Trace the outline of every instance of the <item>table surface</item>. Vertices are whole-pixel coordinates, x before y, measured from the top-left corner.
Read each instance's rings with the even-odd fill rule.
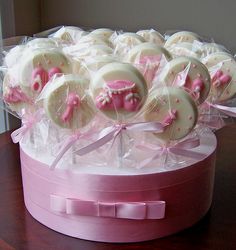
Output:
[[[185,250],[186,249],[217,249],[221,250],[225,249],[230,250],[236,249],[236,149],[236,125],[230,125],[216,132],[218,141],[215,184],[213,201],[211,209],[202,220],[192,227],[174,235],[160,239],[139,243],[120,244],[100,243],[77,239],[67,236],[61,234],[49,229],[33,219],[24,206],[20,168],[19,151],[18,145],[14,145],[11,141],[9,132],[0,135],[0,228],[0,250],[15,249],[33,250],[44,249],[42,250],[51,249],[55,250],[60,249],[64,249],[68,250],[73,249],[103,250],[154,249],[170,250],[177,249]]]

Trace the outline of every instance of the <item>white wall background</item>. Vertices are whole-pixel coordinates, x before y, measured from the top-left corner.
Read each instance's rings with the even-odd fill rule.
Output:
[[[236,52],[236,0],[41,0],[41,27],[45,29],[53,26],[67,24],[83,26],[88,28],[109,27],[119,29],[123,29],[132,31],[143,28],[151,27],[161,30],[159,31],[182,29],[192,30],[205,36],[214,38],[216,42],[221,43],[228,47],[231,51]]]

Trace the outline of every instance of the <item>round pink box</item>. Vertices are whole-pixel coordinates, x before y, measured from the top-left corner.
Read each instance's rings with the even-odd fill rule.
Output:
[[[198,148],[207,155],[201,160],[179,169],[156,173],[125,175],[116,175],[76,173],[67,170],[57,169],[51,171],[48,166],[38,160],[33,159],[21,146],[21,162],[25,204],[28,210],[34,218],[51,229],[67,235],[83,239],[106,242],[135,242],[149,240],[166,236],[177,232],[191,226],[204,216],[210,207],[212,199],[214,179],[216,139],[212,132],[207,132],[207,134],[201,137],[201,144]]]

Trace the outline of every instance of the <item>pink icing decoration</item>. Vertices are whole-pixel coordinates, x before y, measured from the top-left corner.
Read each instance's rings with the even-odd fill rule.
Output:
[[[204,83],[202,79],[200,78],[196,78],[192,83],[192,90],[197,92],[201,92],[204,88]]]
[[[52,76],[56,75],[54,74],[58,74],[62,73],[61,69],[57,67],[54,67],[50,69],[48,73],[48,75],[49,79],[53,77]]]
[[[168,126],[172,124],[175,119],[176,121],[177,115],[177,110],[173,109],[175,110],[170,110],[168,115],[164,118],[163,123],[163,124],[168,125]]]
[[[159,55],[150,55],[146,56],[141,56],[139,60],[139,64],[141,64],[143,68],[144,72],[143,73],[144,77],[147,81],[148,82],[152,82],[155,77],[156,74],[158,69],[161,58],[161,56]]]
[[[33,91],[36,91],[40,92],[46,84],[48,81],[48,74],[46,70],[45,70],[41,67],[37,67],[33,70],[32,75],[32,83],[31,87]]]
[[[13,87],[9,88],[9,92],[4,96],[4,101],[7,103],[11,103],[16,104],[22,102],[30,102],[30,100],[25,94],[25,92],[24,94],[18,85],[17,87]]]
[[[123,80],[115,80],[113,81],[107,82],[107,86],[105,88],[96,98],[96,107],[101,110],[113,110],[117,111],[121,109],[125,109],[126,111],[133,112],[138,110],[140,106],[140,97],[138,93],[136,88],[135,83],[129,81]]]
[[[220,70],[219,70],[213,75],[212,80],[212,82],[213,86],[218,87],[223,86],[227,84],[229,84],[232,79],[232,77],[230,75],[222,73],[224,72]]]
[[[76,93],[72,92],[68,94],[67,100],[66,102],[67,106],[65,112],[62,114],[61,119],[64,122],[69,122],[71,119],[73,115],[74,108],[79,108],[80,104],[80,100],[77,94],[76,96]]]
[[[56,74],[62,73],[61,69],[57,67],[54,67],[49,70],[49,72],[46,71],[46,70],[39,66],[34,69],[32,73],[32,83],[31,87],[33,91],[41,92],[41,91],[47,83],[49,80],[51,78]]]
[[[148,55],[144,56],[141,56],[139,60],[139,63],[142,64],[155,63],[159,63],[161,58],[161,56],[159,55]]]

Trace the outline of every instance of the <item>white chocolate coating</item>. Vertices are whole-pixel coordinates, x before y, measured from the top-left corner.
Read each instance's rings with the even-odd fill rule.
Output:
[[[107,39],[109,39],[114,32],[113,30],[106,28],[101,28],[93,30],[90,34],[92,34],[105,37]]]
[[[205,43],[201,45],[201,57],[204,58],[211,54],[219,52],[226,52],[226,49],[222,46],[218,44],[214,43]]]
[[[124,55],[126,55],[128,51],[137,45],[145,42],[144,38],[140,36],[135,33],[127,32],[128,33],[124,33],[117,36],[112,40],[114,47],[115,54]]]
[[[210,89],[211,81],[209,73],[207,69],[204,64],[203,64],[198,60],[194,58],[188,57],[176,57],[166,65],[163,70],[160,77],[161,81],[168,86],[177,86],[182,87],[194,96],[198,105],[205,101],[209,93]],[[200,89],[195,85],[199,83]]]
[[[104,55],[112,54],[113,52],[113,50],[109,47],[106,45],[100,45],[102,44],[94,45],[89,45],[85,43],[81,43],[83,44],[78,44],[70,46],[64,48],[63,51],[66,55],[73,56],[71,57],[78,58],[83,59],[83,58],[91,56]]]
[[[197,59],[200,58],[201,54],[200,48],[196,45],[191,43],[184,42],[180,42],[182,43],[172,44],[172,45],[168,47],[168,52],[169,50],[174,57],[183,56],[189,56],[193,57]]]
[[[55,33],[54,32],[53,37],[58,38],[66,42],[73,43],[75,43],[80,40],[81,37],[86,35],[88,33],[77,27],[71,26],[64,26]]]
[[[26,48],[26,46],[24,45],[19,45],[15,47],[10,50],[6,55],[4,59],[4,63],[9,69],[9,67],[13,67],[16,63],[18,63],[19,60],[24,52]]]
[[[164,38],[160,33],[153,29],[149,30],[141,30],[136,33],[141,36],[145,39],[146,42],[150,42],[158,45],[164,45],[165,40],[164,39]]]
[[[113,40],[113,44],[116,45],[119,43],[120,43],[133,46],[137,45],[141,43],[145,42],[144,38],[139,35],[135,33],[129,32],[124,33],[119,35]]]
[[[91,82],[90,87],[94,101],[97,107],[99,106],[100,111],[104,113],[108,117],[115,120],[123,121],[137,114],[140,109],[143,105],[146,99],[148,93],[147,86],[145,80],[141,74],[136,68],[129,64],[115,62],[106,65],[96,72]],[[109,83],[113,83],[117,81],[129,83],[133,86],[123,86],[119,88],[115,88],[110,87]],[[135,109],[130,110],[125,108],[123,105],[131,106],[136,104]],[[118,100],[120,105],[119,109],[114,103]],[[107,105],[111,107],[107,109],[102,107]],[[109,92],[105,93],[106,89]]]
[[[175,44],[182,42],[185,42],[192,43],[196,40],[197,41],[201,40],[200,39],[199,35],[195,33],[187,31],[179,31],[181,32],[177,32],[170,36],[166,41],[164,46],[167,48],[172,45]]]
[[[32,40],[31,40],[27,42],[26,46],[30,49],[34,48],[35,49],[40,48],[44,48],[46,49],[51,48],[55,48],[59,46],[60,44],[60,40],[55,39],[51,38],[37,38]]]
[[[232,98],[236,95],[236,62],[232,55],[229,54],[224,52],[218,52],[210,55],[203,60],[204,63],[207,67],[208,68],[211,75],[211,90],[209,96],[212,102],[223,102],[228,100]],[[217,75],[218,72],[218,77]]]
[[[160,55],[160,56],[164,55],[168,61],[172,59],[172,58],[169,52],[164,47],[156,45],[153,43],[143,43],[136,46],[132,49],[129,52],[127,56],[127,62],[135,63],[135,62],[139,61],[140,58],[144,56],[149,56]]]
[[[183,90],[175,87],[166,87],[157,89],[149,97],[145,106],[145,112],[144,116],[146,121],[157,121],[163,123],[164,125],[168,125],[162,133],[154,134],[159,138],[164,141],[175,140],[181,139],[190,133],[196,124],[198,116],[198,112],[197,107],[190,95]],[[170,118],[172,113],[174,115],[172,119]]]
[[[86,44],[87,46],[96,45],[100,45],[109,46],[110,48],[111,44],[110,43],[106,37],[99,35],[97,35],[89,33],[89,34],[86,35],[80,38],[80,40],[76,43],[79,44]]]
[[[94,115],[94,110],[92,104],[91,98],[86,94],[87,82],[86,80],[74,75],[66,75],[61,77],[56,78],[46,90],[44,102],[44,107],[47,115],[54,123],[60,127],[74,130],[85,126],[93,119]],[[78,102],[79,103],[73,102],[68,105],[69,97],[72,93]]]

